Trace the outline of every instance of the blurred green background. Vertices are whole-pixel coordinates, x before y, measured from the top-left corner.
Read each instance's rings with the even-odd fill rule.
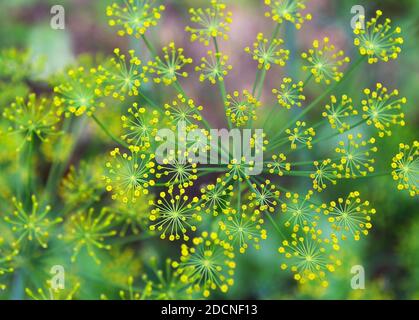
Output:
[[[367,299],[386,298],[419,298],[419,204],[417,199],[409,197],[407,193],[396,192],[395,186],[390,176],[367,179],[355,184],[362,194],[366,194],[377,210],[374,228],[369,237],[359,243],[352,243],[347,252],[344,266],[332,280],[328,289],[309,287],[301,288],[292,281],[287,274],[280,271],[277,255],[273,254],[277,249],[276,239],[272,236],[258,253],[250,250],[249,254],[239,257],[236,285],[227,298],[329,298],[338,299],[363,298]],[[368,17],[378,8],[402,27],[405,42],[401,56],[396,62],[366,67],[347,83],[345,90],[353,92],[377,81],[391,88],[396,87],[409,100],[406,108],[407,126],[394,130],[393,136],[380,143],[380,163],[388,166],[376,170],[388,170],[391,158],[398,150],[398,142],[411,143],[418,135],[419,110],[417,106],[419,99],[419,0],[392,0],[372,1],[350,0],[308,0],[309,11],[313,13],[313,21],[309,23],[299,32],[289,29],[283,37],[290,47],[298,51],[309,46],[314,38],[326,35],[342,46],[352,57],[356,55],[356,50],[352,45],[350,22],[352,16],[350,10],[353,5],[364,5]],[[92,53],[111,54],[114,47],[135,47],[139,45],[118,37],[106,24],[105,8],[111,0],[70,0],[66,1],[52,0],[15,0],[0,2],[0,49],[13,47],[30,49],[33,57],[46,57],[45,69],[37,75],[41,78],[60,70],[81,54]],[[252,42],[257,32],[270,27],[270,23],[263,17],[263,0],[225,0],[233,12],[234,21],[229,42],[226,47],[233,64],[244,57],[243,48]],[[181,31],[186,23],[187,7],[196,6],[206,1],[193,0],[165,1],[168,8],[159,29],[151,31],[156,42],[159,38],[164,43],[174,38],[184,46],[188,46],[188,36]],[[50,28],[50,7],[59,3],[65,7],[66,30],[54,30]],[[353,291],[350,285],[351,275],[350,270],[353,265],[363,265],[366,272],[366,290]],[[236,68],[227,82],[233,90],[253,80],[253,72]],[[349,180],[328,191],[330,198],[353,190],[353,182]],[[294,55],[286,71],[298,77],[299,69],[299,55]],[[190,82],[188,90],[197,90],[193,95],[209,99],[207,92],[201,92]],[[283,74],[273,73],[269,81],[278,81]],[[321,88],[310,88],[312,97],[319,93]],[[213,115],[211,121],[216,123],[218,119]],[[2,84],[2,91],[7,90],[6,84]],[[3,98],[1,103],[6,103],[7,98]]]

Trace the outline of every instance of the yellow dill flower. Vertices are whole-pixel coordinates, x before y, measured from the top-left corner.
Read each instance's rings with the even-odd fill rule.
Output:
[[[45,98],[39,98],[34,94],[29,94],[28,98],[17,97],[15,101],[10,106],[5,108],[2,114],[5,119],[11,124],[7,130],[11,133],[20,133],[25,137],[25,142],[32,141],[36,138],[44,142],[48,142],[50,136],[57,135],[57,125],[60,120],[55,114],[51,107],[51,102]]]
[[[226,241],[241,253],[245,253],[245,252],[251,243],[258,251],[260,248],[260,241],[267,239],[267,232],[263,227],[264,221],[259,210],[254,210],[250,207],[244,204],[242,204],[239,211],[231,208],[228,210],[229,212],[222,216],[222,220],[218,222],[220,229],[225,233]]]
[[[300,29],[305,21],[309,21],[312,19],[312,15],[308,13],[304,14],[302,13],[306,8],[305,4],[306,0],[264,0],[265,4],[269,7],[270,11],[265,12],[265,17],[271,17],[273,21],[281,23],[285,20],[290,22],[295,25],[296,29]]]
[[[303,81],[299,81],[298,83],[294,83],[292,79],[287,77],[283,79],[279,89],[273,89],[271,92],[277,96],[277,100],[279,105],[287,109],[291,109],[294,106],[301,107],[306,98],[303,94],[303,89],[304,85]]]
[[[378,148],[374,146],[375,142],[374,137],[364,141],[360,133],[356,135],[349,134],[346,141],[340,141],[338,147],[334,150],[339,154],[341,154],[340,164],[333,166],[338,169],[337,178],[355,178],[360,176],[364,176],[374,171],[374,166],[375,160],[372,155],[377,152]]]
[[[222,38],[225,40],[229,39],[227,33],[230,29],[229,25],[232,23],[232,14],[230,11],[226,11],[226,5],[217,0],[211,0],[210,7],[204,9],[200,8],[196,9],[192,8],[188,11],[191,17],[191,22],[195,24],[194,26],[187,26],[184,30],[192,34],[190,38],[192,42],[197,41],[197,40],[207,46],[208,46],[212,38]]]
[[[283,176],[285,171],[290,171],[291,169],[291,164],[286,162],[287,158],[286,157],[283,153],[280,153],[280,154],[272,156],[272,161],[266,163],[266,167],[267,167],[270,174],[276,174],[279,176]]]
[[[208,57],[201,57],[201,64],[195,67],[195,71],[200,73],[199,76],[200,81],[203,82],[207,79],[211,84],[215,84],[219,81],[223,81],[225,77],[232,68],[232,66],[227,64],[228,60],[228,56],[223,54],[219,52],[215,53],[212,51],[207,51]]]
[[[96,89],[96,93],[100,95],[102,92],[101,85],[103,85],[103,94],[107,96],[111,96],[116,99],[124,101],[127,95],[130,96],[138,96],[138,89],[142,83],[148,82],[145,73],[142,71],[141,66],[142,62],[139,58],[135,56],[135,51],[131,49],[128,53],[128,56],[121,54],[120,49],[117,48],[113,50],[116,57],[111,58],[107,64],[98,67],[98,74],[96,82],[99,84],[99,88]]]
[[[302,69],[305,71],[309,70],[314,77],[315,81],[319,83],[323,82],[330,85],[332,79],[333,80],[338,82],[343,76],[342,67],[350,61],[349,57],[345,57],[344,51],[340,50],[338,51],[333,44],[329,44],[329,38],[325,37],[321,43],[318,39],[313,41],[313,48],[311,48],[306,52],[301,53],[302,58],[307,61],[307,65],[303,65]]]
[[[99,201],[101,193],[103,192],[103,185],[101,179],[103,171],[98,164],[98,159],[90,163],[85,161],[81,161],[77,168],[75,166],[71,165],[68,173],[62,181],[59,191],[61,196],[65,203],[70,208],[77,208],[89,203],[92,201]]]
[[[201,208],[198,204],[199,198],[193,197],[190,201],[188,196],[185,194],[185,190],[181,189],[176,193],[173,192],[173,188],[169,188],[167,192],[160,192],[160,198],[153,202],[153,208],[149,217],[153,224],[149,226],[151,231],[159,231],[161,239],[166,239],[167,236],[170,241],[182,239],[188,242],[189,238],[187,234],[188,230],[196,231],[196,223],[202,220],[200,213],[199,214]]]
[[[95,111],[97,107],[103,107],[106,105],[98,99],[105,94],[99,89],[101,88],[100,81],[97,81],[97,69],[93,68],[87,70],[83,67],[77,67],[79,68],[69,70],[66,77],[60,85],[54,87],[54,91],[57,95],[54,98],[54,104],[64,112],[66,116],[73,114],[77,116],[80,116],[86,113],[90,115]]]
[[[226,115],[230,118],[232,123],[234,123],[238,127],[244,126],[251,119],[256,121],[256,109],[261,106],[261,102],[256,98],[247,90],[243,90],[242,95],[237,91],[227,95],[225,104],[226,106]]]
[[[336,184],[337,172],[336,167],[332,163],[332,159],[326,159],[322,161],[313,161],[315,168],[314,172],[310,174],[310,178],[312,179],[313,183],[313,189],[319,192],[323,191],[327,187],[327,183],[331,183],[334,185]]]
[[[417,196],[419,193],[419,157],[418,159],[419,151],[419,142],[415,140],[411,146],[406,144],[400,143],[399,146],[399,152],[393,157],[391,166],[393,170],[392,175],[393,179],[399,184],[397,186],[398,190],[404,190],[408,191],[411,196]]]
[[[285,42],[281,39],[274,38],[270,44],[268,39],[264,37],[263,33],[258,33],[256,40],[253,44],[253,50],[249,47],[245,47],[245,52],[251,54],[254,60],[258,62],[258,68],[268,70],[275,64],[277,65],[284,66],[289,57],[289,51],[281,47]]]
[[[376,90],[364,89],[364,93],[367,97],[362,100],[363,119],[365,119],[368,125],[373,125],[378,129],[380,137],[384,137],[385,134],[389,136],[391,135],[391,131],[390,127],[393,125],[397,125],[404,126],[405,124],[404,117],[406,116],[401,111],[403,103],[405,105],[407,101],[406,97],[398,98],[399,94],[398,90],[394,90],[390,92],[380,83],[376,83]]]
[[[165,115],[169,117],[172,121],[172,127],[175,131],[179,123],[180,122],[184,122],[186,126],[186,130],[196,129],[198,127],[196,123],[202,121],[202,117],[199,113],[203,110],[203,106],[195,106],[193,99],[188,99],[181,94],[178,94],[176,98],[170,103],[164,105],[165,111]]]
[[[348,232],[358,241],[362,235],[368,235],[369,231],[372,227],[372,222],[371,224],[372,217],[376,212],[375,208],[370,208],[370,204],[369,201],[362,201],[359,196],[361,196],[357,190],[349,194],[346,199],[340,198],[336,201],[331,201],[329,206],[323,205],[324,213],[327,217],[333,228],[336,232],[341,233],[342,239],[345,240]]]
[[[352,99],[346,95],[342,95],[339,99],[332,94],[330,103],[325,106],[325,110],[322,114],[322,116],[328,119],[331,127],[335,129],[342,133],[350,129],[350,125],[347,120],[349,117],[358,115],[358,111],[353,107],[353,103]]]
[[[248,161],[244,156],[239,159],[233,158],[235,159],[230,160],[229,164],[227,166],[228,171],[225,175],[226,178],[231,178],[235,181],[243,181],[243,179],[249,179],[249,175],[248,173],[252,171],[254,169],[254,165],[255,164],[250,161]]]
[[[143,151],[149,149],[153,140],[156,135],[158,130],[157,126],[159,123],[159,119],[160,115],[158,111],[154,110],[148,110],[145,108],[140,106],[135,102],[128,110],[128,114],[121,116],[123,132],[122,139],[126,141],[135,151]]]
[[[358,22],[354,30],[355,37],[354,42],[355,46],[359,47],[360,54],[364,56],[368,56],[368,62],[372,64],[376,63],[380,60],[387,63],[390,59],[396,60],[401,51],[401,46],[403,43],[403,38],[400,36],[402,28],[398,27],[393,28],[391,25],[391,19],[386,18],[384,23],[377,22],[382,15],[382,10],[376,10],[376,16],[366,23],[365,30],[362,23]]]
[[[119,290],[118,294],[120,299],[122,300],[126,300],[137,301],[150,299],[151,296],[153,292],[153,286],[152,288],[153,283],[150,281],[145,281],[145,284],[139,289],[134,288],[134,277],[132,276],[128,276],[126,282],[126,288]],[[109,300],[109,299],[106,294],[101,294],[100,299],[103,300]]]
[[[163,57],[156,56],[155,61],[150,61],[147,68],[148,72],[154,76],[154,83],[160,83],[162,82],[166,85],[170,85],[175,82],[181,77],[186,78],[189,74],[181,69],[193,62],[192,58],[185,57],[183,48],[176,48],[175,43],[171,42],[168,46],[163,47]]]
[[[285,196],[287,200],[281,204],[281,210],[284,214],[286,219],[283,226],[294,228],[297,226],[301,227],[310,226],[316,226],[316,223],[319,219],[319,213],[320,211],[310,200],[313,194],[313,190],[309,190],[305,196],[301,196],[297,193],[293,193],[287,192]]]
[[[201,195],[200,199],[204,202],[201,205],[203,210],[207,213],[212,214],[216,216],[221,213],[225,213],[229,210],[231,202],[231,198],[233,195],[233,185],[228,184],[226,180],[217,177],[216,183],[207,185],[205,188],[201,188]]]
[[[302,284],[312,281],[317,281],[324,287],[328,286],[327,276],[335,271],[337,267],[342,264],[341,260],[338,258],[337,253],[340,249],[337,238],[334,234],[329,238],[323,236],[321,231],[307,226],[303,227],[295,226],[293,232],[289,240],[284,240],[281,247],[279,247],[278,252],[285,257],[285,262],[281,264],[281,269],[285,270],[289,268],[294,275],[295,280]]]
[[[278,203],[278,199],[280,195],[280,191],[276,189],[276,186],[269,180],[264,180],[266,182],[258,184],[252,183],[253,190],[248,198],[251,203],[253,201],[260,211],[267,211],[273,213]]]
[[[165,10],[164,5],[157,6],[156,0],[126,0],[123,7],[116,3],[114,3],[110,6],[107,7],[106,12],[107,16],[110,17],[109,24],[112,27],[118,27],[118,35],[122,36],[129,35],[133,35],[137,38],[140,38],[151,26],[156,26],[161,17],[161,12]]]
[[[140,153],[133,151],[129,154],[125,153],[121,153],[119,148],[116,148],[110,152],[111,160],[106,163],[107,171],[104,176],[107,191],[112,193],[112,199],[118,199],[125,203],[132,202],[136,202],[141,195],[149,193],[148,188],[155,185],[155,182],[152,178],[155,172],[154,154],[149,155]]]
[[[26,245],[28,240],[30,243],[34,240],[38,242],[41,247],[46,248],[48,247],[47,242],[50,235],[50,230],[58,223],[63,222],[61,217],[51,220],[46,217],[52,208],[48,205],[43,209],[39,209],[39,204],[35,195],[31,196],[32,205],[29,212],[26,211],[22,203],[17,201],[13,196],[12,201],[15,209],[11,214],[4,216],[4,221],[11,225],[11,230],[16,233],[17,237],[13,244],[15,246]]]
[[[215,232],[203,232],[202,236],[192,239],[192,247],[186,244],[182,244],[181,249],[181,256],[179,262],[173,262],[172,265],[176,268],[182,282],[190,284],[190,292],[201,292],[205,298],[210,296],[211,291],[219,290],[225,294],[234,283],[234,272],[236,265],[234,261],[234,254],[231,249],[231,246],[221,240]]]
[[[75,262],[80,252],[84,248],[89,256],[99,265],[101,261],[97,256],[97,250],[110,250],[111,246],[105,243],[105,239],[116,235],[118,233],[114,230],[111,230],[115,216],[102,209],[100,214],[95,214],[94,209],[92,207],[86,211],[88,212],[82,211],[72,215],[65,225],[65,233],[63,237],[64,240],[72,245],[73,254],[70,261]]]
[[[29,288],[25,288],[25,292],[27,296],[33,300],[43,300],[47,301],[52,300],[73,300],[74,296],[80,288],[80,283],[78,282],[74,284],[71,289],[66,288],[60,289],[62,288],[53,288],[51,285],[51,281],[47,281],[47,282],[44,288],[38,288],[35,293]]]
[[[304,121],[297,121],[296,123],[296,127],[292,129],[287,129],[286,128],[285,133],[289,135],[288,139],[291,143],[291,149],[296,149],[297,147],[297,143],[300,144],[307,146],[308,149],[311,149],[312,147],[311,141],[316,134],[315,129],[311,127],[305,130],[306,124]]]
[[[180,189],[189,187],[193,185],[195,180],[198,178],[197,173],[197,164],[185,155],[185,157],[181,159],[177,156],[175,154],[173,150],[171,150],[166,158],[163,159],[162,164],[157,165],[157,169],[156,176],[157,179],[166,178],[164,183],[168,186],[172,187],[177,185]]]
[[[8,246],[4,238],[0,236],[0,290],[4,290],[6,289],[6,285],[5,284],[1,282],[1,277],[6,274],[14,272],[13,263],[14,265],[14,258],[19,252],[16,248],[12,248]]]

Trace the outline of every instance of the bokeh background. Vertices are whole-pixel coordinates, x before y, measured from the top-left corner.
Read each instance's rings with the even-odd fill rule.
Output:
[[[397,192],[390,175],[356,182],[356,188],[366,194],[377,210],[373,232],[363,241],[351,244],[345,253],[345,264],[332,280],[329,288],[299,287],[287,274],[280,271],[276,248],[276,239],[272,236],[258,253],[253,251],[239,258],[236,284],[226,298],[265,298],[280,299],[289,298],[374,299],[389,298],[414,299],[419,298],[419,202],[405,193]],[[357,53],[352,44],[351,7],[358,4],[365,6],[368,17],[379,8],[402,27],[405,42],[401,56],[397,61],[363,68],[345,86],[344,91],[358,92],[366,85],[381,82],[389,88],[397,88],[408,100],[406,111],[408,126],[394,130],[393,136],[380,145],[380,163],[388,165],[376,171],[388,170],[392,155],[397,152],[399,142],[411,143],[418,138],[419,102],[419,0],[383,0],[379,1],[355,0],[310,0],[307,5],[314,18],[299,31],[288,27],[282,36],[293,52],[300,52],[311,45],[312,39],[328,36],[354,58]],[[94,56],[110,55],[114,47],[135,48],[141,52],[144,48],[138,43],[119,37],[107,25],[105,9],[112,0],[15,0],[11,1],[0,1],[0,49],[11,48],[29,48],[34,59],[42,56],[46,63],[35,77],[42,79],[60,70],[77,59],[81,55],[90,54]],[[228,79],[227,85],[230,91],[246,87],[253,82],[255,69],[247,66],[251,61],[242,49],[252,43],[257,33],[263,31],[269,34],[272,23],[263,17],[264,9],[262,0],[225,0],[233,14],[231,40],[222,43],[223,51],[229,55],[234,68]],[[159,27],[151,30],[151,37],[155,43],[165,44],[173,39],[178,46],[188,47],[188,53],[197,60],[205,50],[200,45],[190,44],[188,36],[183,30],[187,22],[187,8],[205,3],[199,0],[165,0],[167,8]],[[270,72],[266,87],[267,93],[281,80],[285,73],[301,79],[299,55],[293,54],[283,73],[277,70]],[[201,104],[217,107],[214,96],[219,97],[192,77],[184,85]],[[59,3],[65,7],[66,30],[54,30],[50,28],[50,7]],[[363,265],[366,272],[366,290],[351,290],[350,281],[352,276],[350,270],[353,265]],[[348,181],[328,190],[331,198],[353,190],[353,181]],[[211,110],[205,114],[214,126],[223,125],[224,118],[220,109]],[[309,95],[314,98],[322,89],[318,86],[309,86]],[[18,90],[2,82],[0,88],[2,92]],[[13,97],[2,96],[0,103],[5,104]],[[287,119],[278,118],[271,121],[279,125]],[[30,89],[34,91],[43,89],[34,85]],[[301,189],[306,189],[308,185],[301,185]]]

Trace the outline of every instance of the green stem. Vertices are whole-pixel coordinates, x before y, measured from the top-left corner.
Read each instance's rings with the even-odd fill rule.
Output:
[[[123,146],[126,148],[129,148],[128,144],[125,143],[125,142],[118,138],[109,131],[106,127],[96,116],[97,115],[92,114],[91,117],[107,136],[113,140],[114,142]]]

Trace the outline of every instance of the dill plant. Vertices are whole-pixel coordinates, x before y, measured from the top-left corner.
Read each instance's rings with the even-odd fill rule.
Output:
[[[262,249],[266,238],[274,238],[277,245],[277,267],[289,273],[301,285],[326,287],[344,262],[344,249],[350,238],[360,242],[373,231],[374,221],[379,216],[367,196],[356,190],[334,199],[327,191],[348,178],[356,189],[364,179],[378,175],[392,176],[398,189],[418,196],[418,143],[400,145],[400,149],[385,172],[374,172],[378,161],[376,140],[390,138],[393,127],[406,125],[403,108],[407,101],[396,89],[387,89],[380,83],[361,92],[339,93],[348,77],[364,64],[385,63],[400,56],[403,40],[400,27],[392,27],[390,18],[380,22],[381,10],[367,23],[365,31],[358,24],[354,31],[354,43],[360,54],[352,60],[327,37],[315,40],[307,51],[293,52],[279,36],[289,24],[303,30],[304,23],[314,18],[307,10],[307,0],[264,0],[267,22],[273,30],[270,37],[258,32],[255,42],[244,49],[250,61],[256,61],[254,86],[231,92],[225,81],[233,67],[222,47],[229,37],[233,14],[220,0],[209,0],[206,7],[189,9],[190,21],[185,31],[206,50],[199,63],[188,57],[188,48],[180,48],[171,41],[159,51],[149,33],[164,17],[165,6],[156,0],[115,1],[106,10],[110,26],[116,29],[119,36],[140,39],[149,53],[116,48],[109,57],[98,59],[82,59],[51,79],[44,96],[38,97],[27,88],[3,108],[0,135],[2,148],[16,152],[19,166],[2,156],[1,194],[4,201],[0,206],[2,214],[0,244],[0,286],[10,297],[13,289],[18,298],[47,299],[97,298],[108,299],[174,299],[207,298],[214,294],[223,296],[235,283],[235,270],[241,268],[236,259],[251,248]],[[190,157],[201,145],[186,144],[186,162],[178,162],[175,150],[157,164],[158,128],[176,129],[179,123],[186,122],[186,132],[199,128],[207,137],[212,126],[204,114],[205,107],[194,101],[181,83],[190,76],[187,65],[192,65],[202,86],[213,85],[218,89],[227,128],[258,128],[263,114],[267,113],[265,125],[269,126],[270,113],[293,112],[293,117],[272,134],[263,134],[262,145],[256,145],[255,135],[246,142],[265,155],[262,175],[250,175],[246,169],[255,166],[245,158],[232,159],[226,164],[213,166],[197,163]],[[75,144],[68,144],[68,137],[80,143],[82,132],[79,127],[88,122],[105,135],[97,137],[102,146],[95,156],[74,164]],[[9,61],[0,71],[17,84],[31,76],[26,53],[3,51],[0,62]],[[271,86],[272,96],[262,98],[268,73],[287,64],[291,56],[301,56],[305,80],[290,74]],[[125,246],[135,247],[153,238],[163,247],[173,242],[179,249],[179,254],[167,258],[161,249],[157,259],[142,252],[126,254]],[[53,290],[48,273],[52,261],[63,264],[69,274],[65,292]],[[43,164],[43,148],[54,143],[59,149],[51,152],[50,163]],[[323,92],[310,100],[307,85],[321,86]],[[312,187],[302,192],[292,190],[298,182],[305,179]],[[105,110],[120,109],[120,116],[104,121]],[[128,270],[121,277],[105,273],[115,266]],[[103,293],[92,292],[89,285],[98,280],[104,285]],[[326,141],[330,148],[320,156],[312,150]],[[170,98],[161,102],[157,90],[164,90]],[[320,115],[319,123],[312,123],[308,114]],[[44,178],[39,169],[46,164],[49,172]],[[19,290],[16,279],[22,279],[26,289]],[[274,105],[269,113],[265,101],[270,99]],[[28,277],[26,270],[39,270]],[[330,142],[332,138],[339,138],[336,145]],[[18,177],[12,182],[5,177]],[[354,129],[364,128],[363,133]]]

